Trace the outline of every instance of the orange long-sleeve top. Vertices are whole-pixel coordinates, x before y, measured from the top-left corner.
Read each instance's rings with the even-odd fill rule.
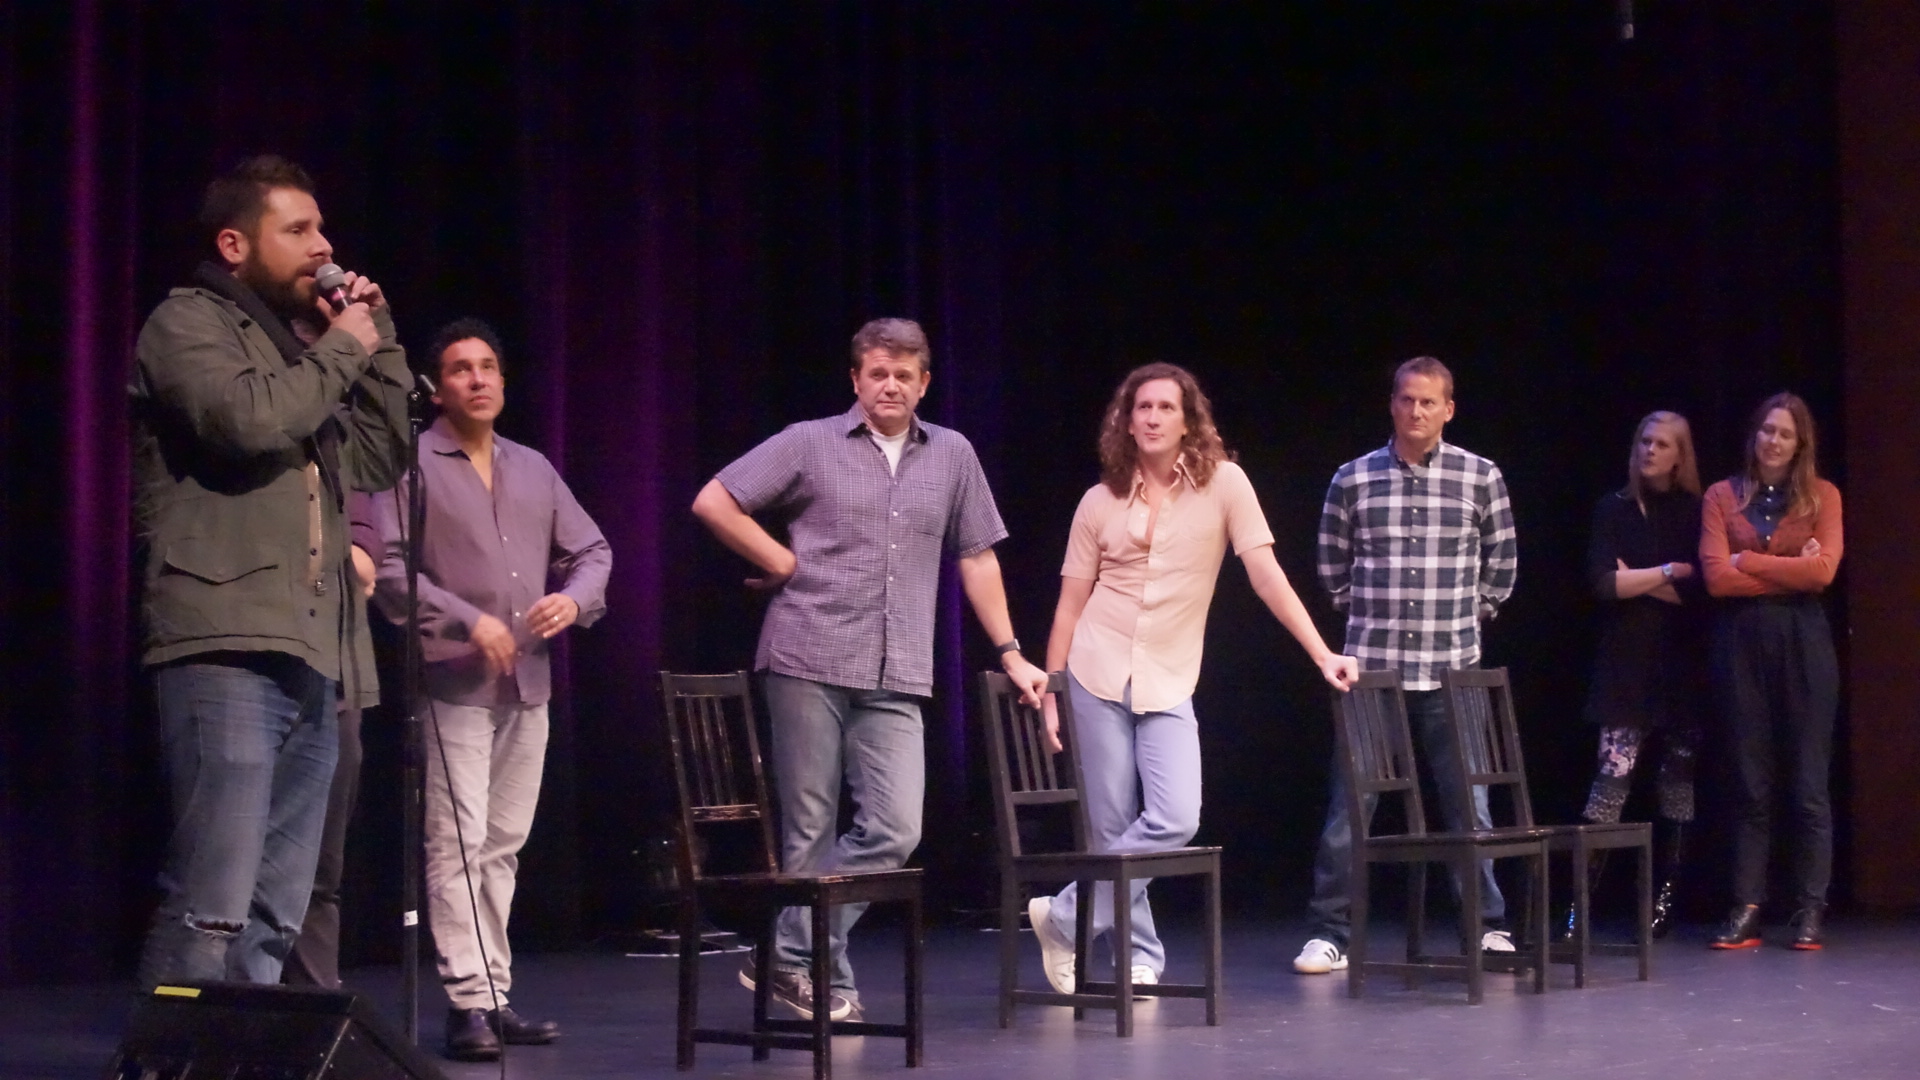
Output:
[[[1817,481],[1818,508],[1813,514],[1788,514],[1777,524],[1767,544],[1762,544],[1754,527],[1738,509],[1739,502],[1730,479],[1712,485],[1704,495],[1700,547],[1701,565],[1707,591],[1714,597],[1747,597],[1821,592],[1831,584],[1843,554],[1842,501],[1838,487],[1824,480]],[[1819,539],[1819,554],[1807,557],[1799,554],[1809,538]],[[1733,553],[1742,553],[1738,568],[1729,562]]]

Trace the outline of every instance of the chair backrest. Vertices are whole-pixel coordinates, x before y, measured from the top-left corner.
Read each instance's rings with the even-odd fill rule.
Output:
[[[773,873],[777,868],[770,810],[759,748],[749,677],[746,672],[718,675],[686,675],[658,673],[680,808],[679,865],[682,883],[697,881],[703,876],[705,844],[701,826],[723,823],[757,822],[759,851],[753,854],[757,869]]]
[[[1400,797],[1408,835],[1426,835],[1417,764],[1414,758],[1405,699],[1398,671],[1367,671],[1344,693],[1333,693],[1338,755],[1347,780],[1348,810],[1356,841],[1373,836],[1373,815],[1368,812],[1369,804],[1382,795]]]
[[[979,678],[980,713],[986,741],[999,859],[1003,867],[1023,854],[1019,828],[1021,807],[1072,804],[1072,822],[1075,850],[1086,851],[1089,832],[1084,804],[1080,800],[1077,746],[1065,673],[1051,673],[1048,688],[1055,698],[1065,753],[1053,754],[1046,747],[1043,711],[1022,704],[1015,683],[1001,672],[983,671]]]
[[[1442,673],[1442,683],[1449,727],[1456,742],[1458,768],[1462,774],[1456,790],[1467,799],[1473,787],[1508,788],[1514,821],[1497,823],[1531,827],[1534,822],[1507,668],[1451,670]],[[1472,807],[1461,807],[1461,812],[1469,812]]]

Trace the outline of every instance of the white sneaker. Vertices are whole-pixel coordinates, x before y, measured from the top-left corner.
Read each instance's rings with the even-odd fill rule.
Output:
[[[1131,982],[1135,985],[1156,985],[1159,981],[1159,975],[1148,966],[1143,964],[1134,964],[1131,969]]]
[[[1481,946],[1483,953],[1514,953],[1516,949],[1511,937],[1510,932],[1502,930],[1491,930],[1485,932],[1481,940]]]
[[[1322,974],[1348,969],[1348,959],[1339,946],[1323,938],[1314,938],[1307,942],[1293,962],[1294,971],[1303,974]]]
[[[1050,984],[1057,993],[1070,994],[1075,992],[1075,976],[1074,947],[1072,941],[1059,933],[1050,920],[1052,897],[1041,896],[1030,899],[1028,907],[1029,920],[1042,951],[1043,969]]]

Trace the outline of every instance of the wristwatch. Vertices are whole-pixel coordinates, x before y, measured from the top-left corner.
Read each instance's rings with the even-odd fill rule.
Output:
[[[1002,656],[1009,652],[1018,652],[1021,647],[1017,637],[995,647],[996,654]]]
[[[1674,575],[1672,562],[1662,564],[1661,570],[1664,579],[1670,583],[1673,579]]]

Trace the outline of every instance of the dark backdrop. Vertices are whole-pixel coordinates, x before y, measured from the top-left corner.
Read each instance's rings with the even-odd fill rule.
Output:
[[[973,438],[1014,536],[999,548],[1021,637],[1044,642],[1070,511],[1095,474],[1093,430],[1107,394],[1131,365],[1164,358],[1198,373],[1275,526],[1280,560],[1331,636],[1340,631],[1312,579],[1312,527],[1334,467],[1384,442],[1389,372],[1411,354],[1438,354],[1459,376],[1452,440],[1501,462],[1511,485],[1522,545],[1517,595],[1489,634],[1488,662],[1512,665],[1542,812],[1576,814],[1590,773],[1591,735],[1579,723],[1593,610],[1580,574],[1592,501],[1621,480],[1633,421],[1656,407],[1691,416],[1708,477],[1729,471],[1746,410],[1776,388],[1801,391],[1824,424],[1823,467],[1841,482],[1833,17],[1825,4],[1641,3],[1637,39],[1619,41],[1612,1],[1284,6],[1266,3],[306,5],[79,0],[0,7],[0,482],[5,727],[0,729],[0,980],[95,976],[124,964],[145,920],[166,817],[130,641],[124,376],[138,322],[200,254],[191,219],[204,181],[245,153],[276,149],[310,167],[340,261],[383,282],[410,347],[457,314],[485,315],[508,337],[510,405],[502,429],[553,457],[616,551],[609,618],[569,643],[542,810],[523,865],[515,932],[527,943],[570,944],[643,922],[642,864],[669,807],[651,673],[750,665],[759,606],[738,586],[746,568],[700,532],[685,508],[705,477],[781,425],[846,407],[845,340],[869,316],[910,314],[932,333],[934,385],[922,409]],[[1297,916],[1323,806],[1329,742],[1325,689],[1228,560],[1216,598],[1198,701],[1209,789],[1203,838],[1228,845],[1230,902],[1248,913]],[[929,727],[930,811],[922,857],[958,908],[986,903],[980,765],[965,724],[961,675],[991,659],[949,580]],[[375,723],[366,805],[355,830],[349,961],[392,955],[391,726]]]

